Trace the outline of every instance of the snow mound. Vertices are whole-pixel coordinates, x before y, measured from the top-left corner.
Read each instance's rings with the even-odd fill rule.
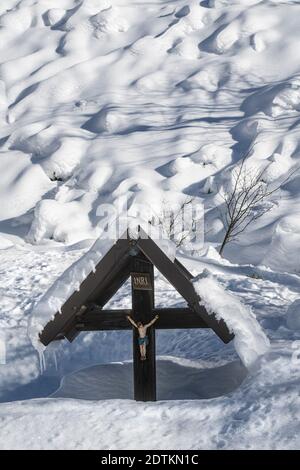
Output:
[[[277,94],[273,101],[272,106],[272,116],[276,117],[293,112],[298,113],[300,109],[300,82],[298,78],[298,81],[288,85],[281,91]]]
[[[52,155],[42,161],[41,160],[41,165],[44,169],[47,175],[52,179],[56,176],[64,180],[71,176],[74,170],[80,162],[85,152],[87,145],[86,141],[75,137],[71,138],[65,138],[61,139],[60,146],[57,150],[52,153]]]
[[[149,74],[143,77],[137,81],[137,88],[141,91],[146,93],[149,92],[167,92],[171,89],[172,81],[175,85],[176,78],[162,71],[158,71]]]
[[[197,163],[201,163],[205,166],[206,165],[213,165],[217,168],[221,168],[230,163],[232,158],[232,150],[224,146],[211,143],[212,144],[206,144],[192,157],[193,161]]]
[[[12,30],[16,34],[21,34],[25,31],[31,26],[32,18],[30,8],[24,8],[20,9],[13,9],[4,14],[0,18],[0,28],[7,28],[8,30]]]
[[[128,124],[127,122],[127,117],[125,116],[116,109],[110,108],[103,108],[98,112],[93,115],[82,127],[87,130],[96,134],[104,132],[109,132],[111,133],[124,130]]]
[[[82,212],[82,208],[79,202],[75,200],[65,202],[57,200],[43,199],[35,208],[33,221],[27,236],[27,241],[34,243],[40,243],[47,239],[52,239],[60,242],[69,244],[78,242],[83,239],[88,239],[93,232],[90,222],[86,215]],[[86,208],[89,207],[88,201],[86,201]]]
[[[289,329],[299,331],[300,329],[300,299],[298,299],[292,303],[289,307],[287,313],[287,325]]]
[[[300,214],[297,210],[295,213],[282,218],[277,224],[274,231],[271,243],[263,259],[262,263],[274,270],[281,272],[286,271],[286,272],[299,273],[300,271],[300,253],[299,249],[300,243]]]
[[[186,38],[178,43],[172,51],[172,52],[177,54],[182,57],[189,60],[195,60],[199,58],[199,53],[200,53],[197,42],[194,39],[190,38]]]
[[[191,158],[187,157],[178,157],[178,158],[171,162],[169,166],[169,170],[173,175],[180,174],[184,171],[187,170],[189,170],[189,168],[194,166],[192,161]]]
[[[218,319],[223,319],[231,331],[235,334],[234,345],[237,353],[246,367],[251,368],[258,358],[267,352],[270,344],[268,339],[256,319],[250,308],[243,305],[239,299],[230,293],[226,292],[217,281],[209,277],[203,277],[206,273],[202,273],[193,280],[194,288],[201,298],[201,304],[205,306],[208,312],[216,315]]]
[[[8,239],[0,234],[0,250],[9,248],[13,246],[13,243]]]
[[[110,7],[100,12],[91,18],[91,22],[95,29],[95,34],[97,37],[101,37],[101,34],[110,33],[126,32],[129,27],[128,23],[124,17],[123,18],[118,7],[111,6]]]
[[[187,91],[195,89],[203,89],[207,91],[212,93],[217,91],[219,87],[220,75],[221,71],[217,67],[213,67],[209,65],[206,67],[195,73],[180,85]],[[198,53],[200,52],[198,49]]]
[[[156,362],[157,376],[157,400],[164,400],[203,399],[213,398],[231,393],[240,386],[247,375],[247,370],[238,360],[218,367],[203,367],[196,362],[170,357],[158,357]],[[69,398],[86,400],[127,399],[133,399],[133,384],[132,380],[133,366],[132,362],[117,363],[98,365],[82,369],[63,377],[59,389],[50,396],[54,398]]]
[[[1,204],[0,211],[0,220],[8,219],[22,215],[27,211],[31,210],[35,206],[45,193],[52,189],[53,185],[40,166],[32,163],[29,156],[17,151],[11,151],[9,152],[0,152],[0,172],[1,176],[0,197],[0,201],[5,201],[5,204]]]
[[[199,5],[198,0],[191,2],[189,6],[187,5],[175,14],[176,17],[180,18],[180,21],[186,25],[187,29],[191,28],[191,30],[198,30],[202,28],[205,24],[207,20],[207,10]]]
[[[240,31],[239,26],[237,22],[232,22],[217,35],[212,42],[211,48],[214,52],[218,54],[222,54],[230,50],[235,43],[239,40],[240,36]]]
[[[47,20],[50,26],[54,26],[61,21],[66,14],[66,10],[61,8],[53,8],[49,10],[48,11],[46,15]]]
[[[131,45],[129,50],[130,50],[132,54],[137,55],[146,56],[149,54],[155,54],[155,56],[159,55],[163,55],[167,52],[165,48],[159,39],[160,38],[154,38],[151,36],[145,36],[141,38],[140,38]]]

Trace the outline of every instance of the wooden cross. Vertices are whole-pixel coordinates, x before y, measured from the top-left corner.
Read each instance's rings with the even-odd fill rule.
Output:
[[[78,322],[76,326],[77,331],[131,330],[132,327],[127,318],[127,314],[131,316],[135,322],[149,323],[155,315],[160,315],[155,325],[146,330],[149,341],[147,348],[147,355],[145,361],[141,361],[140,351],[138,341],[138,331],[133,327],[133,360],[134,382],[134,399],[138,401],[156,401],[156,358],[155,329],[178,329],[201,328],[209,328],[202,318],[190,308],[155,308],[154,303],[154,268],[152,263],[147,260],[143,255],[133,257],[132,262],[131,284],[132,286],[132,309],[108,310],[103,309],[95,304],[89,305],[78,318]]]
[[[131,330],[132,326],[126,317],[130,314],[135,322],[140,322],[144,325],[149,323],[155,315],[159,315],[158,321],[146,331],[149,339],[146,360],[142,361],[138,341],[138,331],[134,327],[133,334],[134,396],[135,400],[142,401],[156,401],[156,368],[155,345],[155,329],[211,328],[226,344],[233,339],[233,335],[224,321],[209,313],[201,303],[192,281],[193,277],[183,265],[176,259],[172,261],[160,248],[157,243],[140,230],[140,236],[132,240],[126,231],[99,262],[94,270],[89,273],[78,289],[73,292],[61,308],[45,326],[40,333],[40,341],[46,346],[53,341],[66,339],[72,342],[81,331]],[[188,308],[155,308],[154,301],[154,265],[186,301]],[[108,310],[103,308],[129,277],[131,277],[132,293],[132,310]]]

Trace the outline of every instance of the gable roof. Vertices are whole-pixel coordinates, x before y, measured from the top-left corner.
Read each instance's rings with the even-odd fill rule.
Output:
[[[64,337],[71,341],[77,336],[78,332],[75,327],[82,306],[93,302],[103,307],[129,277],[131,272],[131,261],[133,257],[141,253],[151,262],[181,295],[188,304],[215,333],[226,343],[233,339],[233,335],[223,320],[218,320],[215,315],[209,313],[200,304],[201,300],[195,290],[192,282],[193,276],[176,258],[173,262],[155,242],[140,228],[138,238],[131,238],[128,231],[115,243],[83,281],[77,289],[67,300],[51,321],[48,322],[40,334],[40,341],[46,346],[54,340]]]

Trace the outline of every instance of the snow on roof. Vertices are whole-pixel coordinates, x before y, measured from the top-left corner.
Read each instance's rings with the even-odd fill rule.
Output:
[[[219,319],[223,319],[229,328],[234,334],[234,345],[237,353],[245,366],[249,368],[253,365],[260,356],[266,353],[270,345],[269,341],[255,317],[249,306],[243,305],[241,301],[235,296],[227,291],[214,279],[204,272],[192,280],[196,291],[201,298],[201,305],[204,305],[208,313],[213,314]]]

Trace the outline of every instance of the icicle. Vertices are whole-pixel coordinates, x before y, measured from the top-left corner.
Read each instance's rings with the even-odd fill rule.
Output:
[[[46,368],[46,363],[45,358],[44,351],[40,350],[38,352],[39,356],[39,360],[40,370],[41,375],[45,372]]]
[[[95,273],[96,271],[96,266],[93,260],[91,260],[93,259],[89,260],[89,263],[92,269],[92,272]]]
[[[75,289],[78,293],[80,290],[80,283],[78,280],[74,286]]]
[[[53,354],[53,358],[54,362],[55,370],[58,371],[58,364],[56,351],[54,349]]]

